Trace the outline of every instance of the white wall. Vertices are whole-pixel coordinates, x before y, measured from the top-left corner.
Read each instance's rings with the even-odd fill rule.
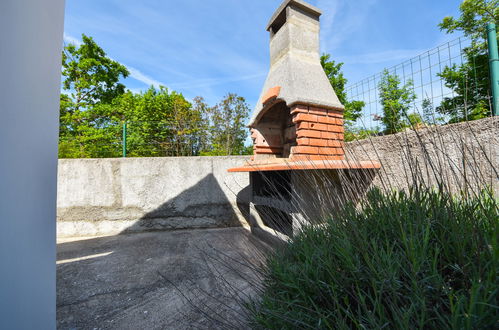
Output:
[[[61,53],[64,17],[64,0],[0,0],[0,7],[0,293],[0,329],[55,329],[55,238],[58,104],[60,84]]]

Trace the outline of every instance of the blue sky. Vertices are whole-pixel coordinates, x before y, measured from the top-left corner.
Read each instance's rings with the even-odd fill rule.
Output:
[[[78,42],[82,33],[93,37],[110,57],[126,65],[132,74],[123,82],[133,91],[145,90],[151,85],[162,85],[182,93],[189,99],[202,95],[208,103],[214,105],[230,91],[245,97],[251,108],[255,105],[263,84],[269,66],[268,33],[265,29],[267,21],[282,0],[155,0],[66,0],[65,42]],[[308,0],[322,10],[321,23],[321,51],[330,53],[333,59],[344,62],[345,77],[352,83],[419,54],[446,41],[454,39],[458,35],[447,35],[439,31],[437,25],[445,15],[458,15],[459,0]]]

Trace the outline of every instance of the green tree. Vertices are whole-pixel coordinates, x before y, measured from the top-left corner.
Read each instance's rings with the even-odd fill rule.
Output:
[[[62,61],[63,89],[70,92],[71,98],[74,106],[76,110],[101,102],[104,103],[109,103],[116,97],[124,93],[126,87],[119,80],[127,77],[129,73],[126,67],[119,63],[108,58],[104,51],[92,38],[82,34],[82,43],[79,47],[71,43],[63,48]]]
[[[385,133],[390,134],[397,132],[408,126],[410,124],[409,109],[411,104],[417,98],[413,90],[413,83],[410,79],[406,84],[402,85],[399,77],[395,74],[390,74],[388,70],[384,69],[380,82],[378,86],[380,99],[381,104],[383,108],[383,115],[381,120],[385,128]]]
[[[407,127],[413,128],[417,128],[421,127],[424,123],[423,118],[419,113],[415,112],[408,114],[406,119]]]
[[[444,118],[440,116],[436,116],[436,112],[433,103],[430,98],[424,98],[421,104],[422,116],[421,118],[423,123],[436,125],[445,123],[444,122]]]
[[[348,121],[354,122],[361,116],[361,112],[365,104],[363,101],[348,101],[345,89],[345,85],[347,84],[347,80],[344,76],[341,70],[343,63],[337,63],[333,60],[331,60],[329,54],[323,54],[320,58],[321,64],[340,102],[345,106],[344,115],[344,119]]]
[[[373,128],[364,128],[356,126],[351,125],[346,127],[344,136],[345,142],[348,142],[356,140],[360,140],[375,136],[379,134],[381,130],[377,126]]]
[[[245,123],[248,118],[249,108],[244,98],[232,93],[228,93],[220,103],[210,108],[206,108],[206,120],[209,133],[207,148],[202,154],[205,155],[239,155],[248,153],[248,148],[243,145],[248,133]]]
[[[109,123],[118,123],[120,128],[122,122],[127,122],[127,155],[134,156],[150,157],[155,156],[189,156],[198,155],[200,151],[202,138],[205,133],[203,113],[184,98],[182,94],[169,90],[161,85],[158,89],[151,87],[146,92],[134,93],[129,91],[118,97],[110,104],[99,106],[100,116],[103,120]],[[112,125],[101,127],[106,130],[114,129]],[[121,141],[118,137],[117,141]]]
[[[82,35],[83,43],[79,46],[72,44],[65,46],[62,53],[62,91],[60,99],[60,157],[100,157],[113,156],[113,147],[108,144],[110,138],[114,138],[114,132],[106,131],[101,128],[109,124],[100,119],[94,109],[99,105],[111,103],[115,98],[124,93],[126,87],[118,81],[122,78],[127,77],[129,73],[126,67],[108,57],[101,47],[90,37]]]
[[[460,65],[447,66],[439,75],[444,81],[446,86],[454,91],[455,97],[446,97],[436,109],[441,114],[448,116],[450,122],[457,122],[467,120],[472,120],[486,117],[490,115],[490,107],[489,103],[490,95],[490,87],[489,70],[487,48],[485,40],[487,22],[499,22],[499,0],[464,0],[459,7],[461,16],[455,18],[450,16],[444,18],[439,25],[440,29],[447,33],[460,32],[471,39],[471,45],[463,50],[465,61]]]
[[[486,31],[486,24],[492,22],[497,22],[499,18],[499,0],[463,0],[459,7],[461,16],[457,18],[450,16],[445,17],[439,25],[440,29],[450,33],[457,31],[463,32],[463,34],[471,38],[475,46],[484,47],[483,43]]]

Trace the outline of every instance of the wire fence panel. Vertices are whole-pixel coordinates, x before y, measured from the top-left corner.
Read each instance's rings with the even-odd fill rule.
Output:
[[[482,59],[487,55],[479,52],[470,58],[466,51],[471,45],[471,39],[461,37],[443,44],[404,62],[386,69],[390,75],[396,75],[400,80],[401,86],[409,86],[415,96],[411,106],[410,112],[419,114],[426,118],[426,122],[439,123],[453,122],[448,113],[452,113],[452,110],[438,111],[442,105],[454,107],[454,112],[458,111],[463,112],[463,117],[468,120],[468,113],[472,111],[466,101],[467,94],[477,95],[484,92],[478,89],[483,87],[480,80],[488,79],[488,74],[484,77],[484,72],[488,72],[488,63]],[[367,129],[379,129],[381,125],[380,121],[384,114],[383,107],[380,97],[380,84],[384,75],[383,71],[346,87],[348,101],[361,101],[365,103],[361,117],[357,120],[355,126]],[[444,74],[450,75],[448,68],[464,72],[463,80],[458,86],[451,83],[451,78],[443,79]],[[463,84],[468,92],[461,101],[457,91]],[[463,64],[471,67],[470,72],[465,72],[462,68]],[[490,104],[490,96],[487,90],[485,103]]]

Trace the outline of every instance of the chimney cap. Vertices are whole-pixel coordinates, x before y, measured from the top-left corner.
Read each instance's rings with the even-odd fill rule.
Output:
[[[269,22],[266,28],[267,31],[271,31],[270,30],[272,26],[279,17],[288,6],[295,6],[315,16],[319,17],[322,13],[320,9],[304,1],[300,0],[285,0],[275,12],[269,21]]]

